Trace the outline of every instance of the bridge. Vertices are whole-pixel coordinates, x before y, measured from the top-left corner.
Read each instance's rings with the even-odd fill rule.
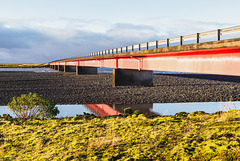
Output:
[[[95,52],[84,55],[63,59],[50,62],[50,67],[55,70],[66,72],[76,72],[77,75],[82,74],[97,74],[97,68],[113,68],[113,86],[130,85],[153,86],[153,71],[183,72],[194,73],[240,76],[240,26],[233,27],[221,29],[172,38],[164,40],[150,42],[107,50]]]

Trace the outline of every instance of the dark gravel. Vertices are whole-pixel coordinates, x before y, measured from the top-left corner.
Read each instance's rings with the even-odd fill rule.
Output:
[[[112,87],[112,74],[82,75],[77,76],[73,73],[44,73],[22,72],[0,72],[0,105],[5,105],[10,101],[13,96],[19,96],[30,92],[39,93],[45,98],[54,101],[58,104],[93,104],[98,103],[111,104],[115,103],[120,104],[161,103],[186,102],[194,102],[231,101],[240,101],[240,77],[232,77],[208,75],[193,75],[189,74],[179,75],[154,75],[154,87],[146,87],[126,86]]]

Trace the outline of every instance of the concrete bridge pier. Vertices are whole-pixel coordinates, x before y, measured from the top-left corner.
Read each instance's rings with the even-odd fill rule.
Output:
[[[76,67],[74,66],[69,66],[65,65],[67,66],[62,66],[64,67],[63,71],[66,72],[76,72]]]
[[[64,66],[63,65],[59,65],[59,71],[64,71]]]
[[[76,66],[76,75],[82,75],[86,74],[91,75],[96,75],[98,72],[98,68],[96,67],[88,67]]]
[[[59,65],[54,65],[54,70],[58,70],[59,68],[58,69]]]
[[[125,86],[129,85],[144,86],[153,86],[153,71],[143,70],[124,69],[123,69],[113,69],[113,86]]]

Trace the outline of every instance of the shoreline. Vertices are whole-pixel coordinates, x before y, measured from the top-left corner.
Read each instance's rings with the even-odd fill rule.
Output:
[[[154,87],[124,86],[112,87],[112,75],[107,73],[100,73],[97,75],[80,75],[76,76],[75,73],[65,73],[61,72],[47,73],[21,72],[11,72],[0,72],[0,105],[5,105],[10,101],[12,97],[31,92],[40,94],[45,98],[53,101],[59,104],[131,104],[156,103],[206,102],[231,101],[240,101],[240,77],[190,74],[166,74],[162,75],[158,74],[154,74]]]

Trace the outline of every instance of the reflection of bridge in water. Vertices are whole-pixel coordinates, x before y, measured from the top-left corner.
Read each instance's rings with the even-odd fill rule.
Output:
[[[124,109],[128,107],[131,107],[133,111],[138,110],[143,114],[147,116],[153,115],[157,115],[157,113],[152,112],[153,106],[153,104],[113,104],[112,106],[105,104],[86,104],[85,106],[92,112],[98,116],[102,116],[113,115],[119,115],[124,113]]]

